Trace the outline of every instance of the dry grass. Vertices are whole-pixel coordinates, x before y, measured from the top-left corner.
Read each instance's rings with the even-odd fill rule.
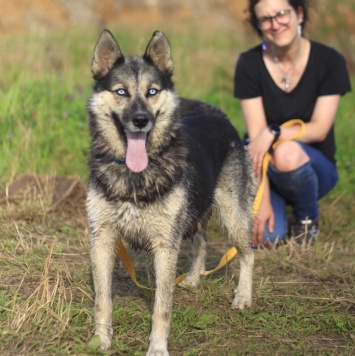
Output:
[[[292,352],[308,354],[312,351],[328,355],[331,348],[335,354],[350,355],[353,350],[355,300],[354,295],[354,245],[339,244],[324,231],[320,242],[313,246],[299,246],[292,242],[275,250],[256,251],[256,260],[253,308],[241,314],[230,311],[230,304],[238,270],[238,257],[223,270],[205,279],[197,290],[176,289],[174,300],[174,315],[170,345],[172,355],[221,354],[234,354],[236,349],[244,353],[258,354],[262,352],[284,354]],[[9,202],[0,205],[0,233],[2,237],[0,244],[0,351],[2,355],[38,355],[61,354],[83,355],[91,354],[86,345],[91,335],[93,326],[93,297],[88,256],[88,240],[85,218],[81,213],[82,202],[77,201],[77,209],[52,210],[51,189],[47,188],[35,195],[28,195],[20,202]],[[153,293],[137,289],[129,279],[119,263],[115,272],[115,297],[114,318],[115,338],[113,355],[118,351],[126,354],[145,353],[149,332]],[[216,223],[213,219],[209,229],[211,237],[209,248],[208,264],[213,268],[227,246]],[[139,278],[146,285],[152,284],[151,260],[144,254],[133,254]],[[184,243],[178,271],[186,271],[191,259],[188,243]]]

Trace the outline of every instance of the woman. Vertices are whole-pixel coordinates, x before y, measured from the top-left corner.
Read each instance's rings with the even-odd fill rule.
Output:
[[[234,95],[239,99],[249,138],[248,149],[252,157],[255,173],[260,177],[262,161],[265,154],[277,140],[291,138],[299,131],[299,126],[280,128],[281,124],[295,118],[301,119],[305,124],[305,132],[299,140],[290,140],[279,144],[272,153],[272,158],[268,168],[267,180],[256,219],[253,238],[253,245],[270,245],[285,239],[291,229],[291,236],[300,244],[304,241],[313,244],[319,232],[318,221],[319,217],[318,200],[327,194],[335,185],[338,179],[335,158],[334,123],[341,95],[351,91],[350,81],[343,56],[330,47],[309,40],[301,35],[308,18],[307,0],[249,0],[249,22],[263,40],[263,44],[242,53],[237,63],[234,84]],[[291,205],[294,217],[291,228],[288,228],[286,205]]]

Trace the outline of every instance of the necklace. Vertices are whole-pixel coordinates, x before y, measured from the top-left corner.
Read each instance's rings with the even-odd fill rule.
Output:
[[[293,70],[296,63],[300,55],[301,51],[302,43],[302,39],[300,38],[299,48],[293,64],[286,72],[283,69],[278,57],[275,54],[274,50],[274,46],[271,46],[271,49],[274,62],[276,63],[279,69],[282,74],[282,80],[281,80],[285,87],[285,91],[288,92],[291,82],[290,78],[292,75]]]

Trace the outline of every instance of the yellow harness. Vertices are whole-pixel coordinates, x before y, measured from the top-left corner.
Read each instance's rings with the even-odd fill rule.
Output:
[[[153,289],[142,285],[137,281],[136,274],[133,262],[126,249],[119,239],[116,245],[116,252],[126,269],[134,283],[140,288],[151,290]],[[267,152],[263,158],[261,183],[260,184],[254,201],[253,208],[253,216],[255,217],[259,209],[265,185],[268,166],[271,159],[271,153]],[[303,121],[299,119],[295,119],[287,122],[281,125],[281,127],[288,127],[296,125],[300,125],[301,127],[300,131],[292,137],[285,139],[281,139],[273,144],[272,149],[274,149],[280,144],[286,141],[295,140],[303,136],[305,129],[305,125]],[[234,258],[237,253],[237,249],[234,247],[232,247],[224,254],[220,260],[219,264],[213,269],[205,272],[204,275],[206,276],[223,268],[228,262]],[[181,283],[184,280],[188,273],[186,273],[176,278],[175,283],[177,285]]]

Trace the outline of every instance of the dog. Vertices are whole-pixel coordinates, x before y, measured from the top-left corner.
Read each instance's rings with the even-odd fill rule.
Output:
[[[172,79],[173,64],[169,42],[163,32],[155,31],[142,56],[124,56],[111,31],[105,30],[101,33],[95,48],[91,66],[94,80],[93,91],[87,105],[91,138],[91,148],[89,161],[90,177],[87,195],[87,210],[90,229],[90,255],[95,294],[95,335],[99,336],[101,350],[110,349],[112,341],[112,279],[115,257],[115,245],[118,240],[136,249],[144,249],[153,255],[156,288],[148,355],[168,355],[168,338],[171,320],[173,290],[180,244],[183,239],[192,239],[194,261],[184,285],[196,286],[205,270],[206,246],[206,227],[214,206],[219,213],[221,222],[228,230],[230,241],[238,248],[240,263],[240,275],[232,305],[232,309],[249,307],[252,302],[252,279],[254,256],[250,245],[252,236],[253,204],[256,188],[256,184],[250,158],[236,130],[222,111],[202,102],[180,98],[175,91]]]

